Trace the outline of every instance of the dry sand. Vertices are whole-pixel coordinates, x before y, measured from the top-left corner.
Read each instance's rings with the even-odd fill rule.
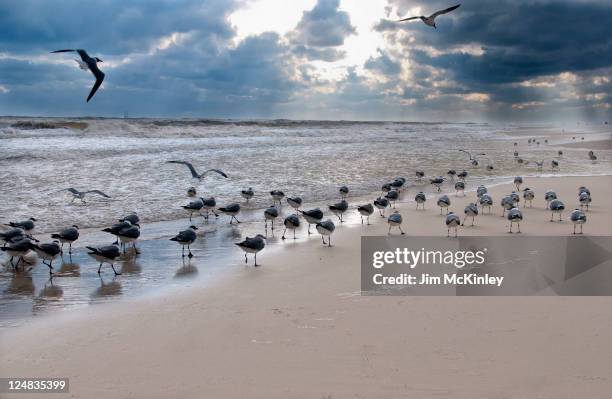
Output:
[[[34,321],[2,332],[0,376],[70,377],[71,394],[65,397],[90,398],[436,398],[609,398],[612,391],[611,297],[360,297],[360,235],[386,235],[388,225],[379,216],[372,216],[373,226],[365,227],[357,222],[336,229],[332,248],[323,247],[318,235],[305,242],[281,244],[288,249],[266,257],[265,251],[260,255],[261,268],[242,268],[213,287],[194,289],[168,296],[91,307]],[[612,197],[612,177],[526,178],[524,186],[536,189],[535,208],[525,210],[524,235],[568,235],[571,230],[571,222],[549,223],[550,214],[544,210],[543,191],[554,188],[569,209],[575,207],[577,186],[589,186],[595,198],[584,233],[595,235],[610,235],[611,213],[604,199]],[[401,204],[407,234],[446,235],[443,220],[431,197],[425,211],[415,211],[412,203]],[[499,217],[499,199],[512,188],[508,185],[492,188],[495,204],[493,216],[478,217],[477,227],[460,229],[460,234],[487,235],[506,235],[507,221]],[[462,214],[463,208],[475,195],[469,192],[466,198],[451,196],[453,210]],[[62,395],[40,395],[49,399]]]

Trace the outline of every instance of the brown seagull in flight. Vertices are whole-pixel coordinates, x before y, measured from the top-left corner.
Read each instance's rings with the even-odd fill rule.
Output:
[[[399,20],[398,22],[408,21],[417,19],[421,19],[426,25],[431,26],[432,26],[437,29],[435,22],[435,18],[439,16],[440,15],[448,13],[460,7],[460,3],[456,5],[443,10],[438,11],[434,13],[428,17],[422,16],[416,16],[403,19]]]

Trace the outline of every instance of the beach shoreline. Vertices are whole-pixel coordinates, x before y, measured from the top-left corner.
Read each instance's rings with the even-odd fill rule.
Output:
[[[485,297],[366,297],[360,295],[360,235],[387,235],[387,222],[375,214],[371,226],[361,226],[358,215],[335,231],[332,248],[323,247],[318,234],[296,242],[287,240],[267,256],[265,249],[258,258],[263,267],[236,267],[213,285],[173,291],[171,295],[117,302],[35,319],[21,326],[1,331],[0,347],[2,355],[0,374],[7,376],[53,376],[70,378],[71,397],[245,397],[398,397],[408,393],[421,397],[485,398],[539,394],[545,398],[606,397],[612,387],[607,371],[612,355],[597,348],[606,346],[612,327],[608,312],[612,299],[608,297]],[[601,199],[612,196],[612,176],[526,178],[524,185],[537,191],[533,209],[526,208],[523,235],[570,235],[571,222],[549,223],[550,213],[544,210],[543,192],[553,188],[566,203],[566,217],[576,204],[577,186],[590,186],[594,199],[585,230],[586,235],[610,235],[610,212]],[[411,202],[399,203],[407,235],[446,235],[446,228],[431,196],[424,211],[415,211]],[[512,184],[490,187],[495,203],[492,216],[478,216],[476,228],[460,228],[459,235],[507,235],[507,221],[498,215],[500,195],[512,190]],[[462,215],[463,205],[476,197],[471,192],[465,197],[451,195],[451,209]],[[239,266],[240,258],[229,266]]]

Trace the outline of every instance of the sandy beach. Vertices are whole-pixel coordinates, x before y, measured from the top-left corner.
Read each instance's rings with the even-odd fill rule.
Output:
[[[612,385],[609,375],[612,353],[606,349],[612,329],[609,313],[612,297],[368,297],[360,296],[360,235],[387,235],[387,222],[378,216],[372,216],[372,226],[362,226],[357,216],[335,231],[332,248],[323,247],[319,236],[295,243],[289,240],[270,256],[260,253],[261,268],[238,267],[212,287],[174,290],[171,295],[108,304],[40,318],[2,332],[0,374],[4,376],[41,376],[70,377],[70,398],[165,398],[170,397],[193,398],[388,398],[392,397],[513,398],[608,398]],[[610,235],[610,211],[603,200],[612,196],[612,176],[527,178],[524,185],[537,191],[533,209],[524,209],[523,235],[569,235],[571,222],[551,223],[542,196],[545,190],[554,189],[570,210],[577,205],[576,189],[583,184],[591,188],[594,199],[584,233],[592,235]],[[416,211],[410,200],[398,205],[404,218],[404,227],[408,235],[446,235],[446,229],[433,198],[429,199],[425,211]],[[499,198],[513,189],[508,183],[491,189],[495,204],[493,215],[477,217],[477,226],[460,228],[459,235],[507,235],[507,220],[500,218]],[[463,207],[475,197],[473,192],[464,197],[451,196],[451,209],[462,215]]]

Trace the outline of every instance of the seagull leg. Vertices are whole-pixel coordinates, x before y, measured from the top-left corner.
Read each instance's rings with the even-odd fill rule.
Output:
[[[248,262],[247,254],[245,252],[245,264],[249,263]]]
[[[322,236],[321,234],[322,240],[323,245],[327,245],[326,244],[323,234]]]
[[[254,258],[254,266],[257,267],[261,265],[257,264],[257,258],[256,260],[257,254],[258,253],[255,253]]]
[[[188,256],[190,259],[194,256],[190,250],[190,245],[188,245]]]
[[[185,246],[182,246],[182,258],[186,257],[185,256],[185,250],[184,252]]]
[[[311,235],[310,226],[310,222],[308,225],[308,231],[307,229],[308,235]]]
[[[333,246],[331,244],[331,234],[328,239],[328,247],[329,247]]]
[[[520,222],[517,223],[518,229],[517,233],[521,233],[520,226]]]
[[[286,226],[285,229],[284,228],[283,233],[281,239],[284,240],[285,240],[285,238]]]
[[[391,225],[389,225],[388,234],[389,236],[391,233]]]
[[[294,227],[293,232],[293,237],[294,235],[293,239],[295,240],[296,238],[296,230]]]
[[[111,266],[116,277],[116,275],[121,275],[121,273],[116,271],[114,267],[114,265],[115,264],[111,263]]]
[[[103,263],[101,262],[99,266],[97,273],[98,272],[99,275],[101,272],[101,268]]]
[[[405,235],[405,233],[402,229],[401,226],[398,226],[399,229],[401,233],[401,235]]]
[[[367,225],[370,225],[369,218],[369,214],[367,217]]]

